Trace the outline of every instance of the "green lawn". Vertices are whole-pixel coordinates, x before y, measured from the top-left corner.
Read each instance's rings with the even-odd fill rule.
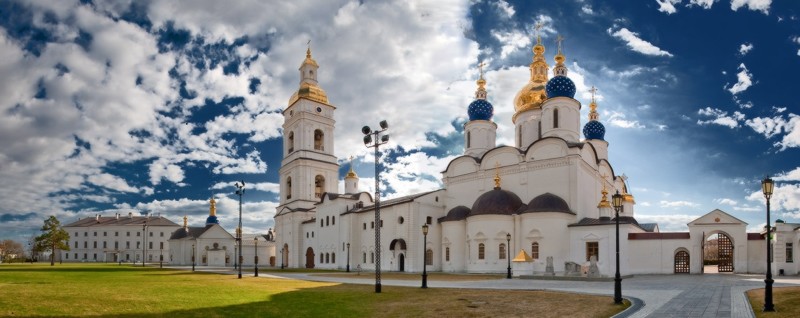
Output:
[[[748,291],[747,295],[756,317],[797,317],[800,312],[800,287],[775,287],[773,290],[773,303],[776,310],[775,312],[763,312],[764,302],[764,289],[756,289]]]
[[[374,294],[374,286],[312,282],[284,279],[246,277],[238,280],[235,275],[227,275],[104,264],[65,264],[52,267],[42,264],[1,264],[0,269],[0,316],[31,316],[198,317],[384,317],[454,316],[475,317],[505,316],[569,317],[607,317],[621,311],[623,307],[613,305],[610,297],[593,296],[531,291],[425,289],[384,286],[382,294]]]

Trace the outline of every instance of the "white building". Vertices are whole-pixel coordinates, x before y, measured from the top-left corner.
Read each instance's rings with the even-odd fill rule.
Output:
[[[219,223],[216,213],[216,202],[212,197],[209,201],[210,205],[209,214],[204,227],[189,227],[187,217],[184,216],[183,227],[175,231],[169,239],[170,251],[169,258],[172,265],[183,265],[212,266],[216,267],[231,266],[240,263],[235,261],[238,254],[238,247],[236,243],[236,237],[225,230]],[[257,255],[261,266],[275,266],[275,249],[274,236],[271,230],[266,235],[248,234],[242,234],[242,259],[244,266],[253,266]],[[266,264],[263,260],[267,260]]]
[[[496,124],[492,121],[493,107],[488,101],[483,76],[477,81],[476,99],[467,108],[469,120],[464,127],[464,155],[453,159],[442,173],[443,189],[382,201],[380,205],[380,219],[376,223],[373,196],[358,189],[358,177],[351,169],[344,178],[345,194],[337,194],[338,164],[334,152],[335,109],[317,82],[318,65],[308,50],[300,68],[300,84],[284,112],[284,155],[280,172],[280,201],[276,214],[276,238],[282,264],[292,267],[375,269],[379,261],[384,271],[422,271],[423,255],[427,255],[428,270],[450,272],[505,273],[510,258],[524,250],[533,261],[515,267],[539,275],[547,270],[547,258],[552,257],[555,274],[563,276],[567,262],[587,265],[591,256],[595,256],[600,275],[613,276],[615,265],[615,214],[610,202],[612,193],[620,193],[625,198],[620,212],[620,265],[622,274],[702,272],[705,241],[713,235],[721,233],[719,259],[721,271],[764,273],[766,259],[764,234],[746,232],[747,224],[718,209],[689,223],[689,233],[662,233],[656,224],[641,224],[635,218],[635,199],[628,189],[626,177],[609,160],[609,142],[604,140],[605,128],[599,120],[596,101],[590,101],[589,122],[581,129],[579,116],[582,103],[574,99],[575,85],[568,77],[563,54],[558,48],[552,79],[544,55],[545,48],[537,36],[529,79],[514,99],[515,146],[496,146]],[[782,252],[775,252],[776,267],[794,275],[798,272],[798,266],[782,261],[799,237],[797,225],[779,224],[776,248],[787,246]],[[376,258],[375,230],[380,227],[380,259]],[[424,223],[430,226],[425,247],[421,228]]]
[[[70,236],[69,251],[61,251],[60,260],[68,262],[120,262],[141,262],[143,258],[148,262],[158,262],[163,254],[164,262],[168,261],[169,249],[167,241],[173,231],[179,228],[178,224],[160,216],[133,216],[130,212],[127,216],[118,214],[113,217],[106,217],[98,215],[93,218],[80,219],[62,227]]]

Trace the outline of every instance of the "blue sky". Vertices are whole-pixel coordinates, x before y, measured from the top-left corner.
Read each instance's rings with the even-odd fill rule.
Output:
[[[231,231],[235,227],[238,204],[233,182],[247,181],[243,216],[246,232],[263,232],[273,224],[281,150],[281,112],[299,81],[297,70],[310,40],[314,57],[320,65],[319,79],[336,111],[335,151],[344,174],[352,160],[363,190],[373,191],[372,154],[362,145],[359,127],[388,119],[392,138],[385,159],[387,197],[441,188],[440,173],[448,162],[463,151],[462,125],[475,88],[479,62],[485,62],[488,95],[495,108],[499,144],[513,144],[512,98],[527,81],[535,23],[541,22],[548,63],[552,65],[556,36],[561,33],[570,76],[578,87],[577,99],[588,106],[591,86],[597,86],[600,119],[606,126],[611,161],[616,172],[625,174],[637,202],[636,215],[641,222],[658,222],[663,231],[681,231],[689,221],[718,207],[745,221],[753,231],[766,222],[759,180],[769,173],[778,180],[772,217],[800,223],[800,109],[795,91],[800,73],[800,5],[790,1],[749,0],[567,1],[324,1],[149,1],[2,1],[0,7],[0,169],[0,238],[22,239],[36,232],[48,215],[56,215],[65,223],[97,214],[155,213],[178,221],[187,214],[191,224],[201,225],[208,212],[207,198],[217,196],[221,224]],[[582,108],[582,122],[586,121],[588,107]]]

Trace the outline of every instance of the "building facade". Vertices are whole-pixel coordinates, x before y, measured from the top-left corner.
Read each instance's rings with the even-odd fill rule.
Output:
[[[60,260],[68,262],[140,262],[144,260],[148,262],[159,262],[162,258],[167,263],[169,252],[169,246],[167,242],[172,233],[179,228],[178,224],[160,216],[134,216],[130,213],[126,215],[117,214],[113,217],[105,217],[98,215],[93,218],[81,219],[61,227],[70,234],[70,251],[60,251]]]
[[[567,264],[577,264],[584,270],[594,262],[601,276],[613,276],[615,268],[616,217],[620,224],[620,265],[622,274],[665,273],[702,273],[704,269],[704,248],[712,235],[722,242],[717,261],[721,271],[756,273],[765,271],[766,243],[764,233],[746,233],[746,224],[721,210],[714,210],[688,224],[689,232],[661,233],[657,224],[638,223],[635,216],[635,199],[628,187],[627,178],[609,160],[609,146],[594,98],[590,101],[589,121],[581,128],[580,121],[581,102],[575,99],[576,86],[569,78],[560,44],[554,59],[552,74],[545,58],[545,47],[537,35],[529,77],[514,99],[515,146],[497,146],[493,106],[487,99],[486,82],[481,72],[473,102],[466,108],[469,120],[464,126],[464,154],[452,160],[442,173],[442,189],[383,201],[380,205],[381,219],[376,223],[374,196],[358,189],[358,177],[352,169],[344,176],[345,193],[336,193],[338,160],[334,155],[334,107],[328,100],[316,77],[319,66],[308,50],[300,68],[300,84],[284,112],[284,153],[280,174],[280,202],[276,212],[276,241],[280,262],[289,267],[374,270],[379,260],[382,270],[422,272],[424,266],[433,271],[479,273],[505,273],[513,256],[522,252],[524,264],[515,264],[516,274],[567,274]],[[779,224],[775,246],[786,246],[782,253],[775,253],[776,267],[795,275],[798,269],[792,260],[798,239],[797,225]],[[611,194],[622,194],[623,202],[618,217],[611,203]],[[380,255],[376,253],[376,229],[380,229]],[[429,232],[423,237],[422,225],[428,225]]]

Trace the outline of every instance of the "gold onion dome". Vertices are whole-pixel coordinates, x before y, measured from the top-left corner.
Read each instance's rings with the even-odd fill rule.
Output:
[[[329,104],[327,96],[324,90],[318,86],[316,78],[316,70],[320,67],[312,57],[310,47],[307,50],[305,59],[299,68],[301,72],[301,81],[299,89],[290,97],[288,104],[289,106],[295,103],[298,99],[303,98],[318,102],[325,104]]]
[[[514,99],[514,106],[515,112],[513,119],[515,120],[517,115],[528,110],[540,109],[542,104],[547,98],[545,88],[548,78],[548,73],[549,67],[546,62],[544,56],[545,47],[542,45],[540,36],[537,35],[537,42],[532,50],[534,54],[532,63],[530,65],[530,77],[529,81],[517,94]]]
[[[349,171],[347,173],[345,178],[356,178],[358,177],[356,173],[353,171],[352,162]]]

